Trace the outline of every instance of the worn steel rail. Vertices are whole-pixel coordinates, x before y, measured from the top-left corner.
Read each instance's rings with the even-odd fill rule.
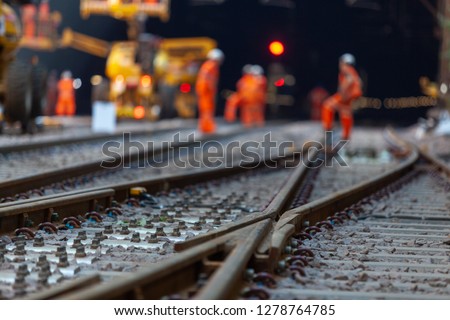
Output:
[[[126,165],[137,161],[141,159],[151,159],[152,156],[159,156],[168,152],[170,147],[174,150],[189,146],[195,143],[207,141],[214,139],[230,138],[238,135],[243,132],[240,130],[229,133],[217,134],[196,140],[189,136],[189,140],[170,144],[162,144],[162,146],[152,149],[145,148],[142,150],[133,150],[124,154],[116,154],[110,157],[115,159],[108,162],[108,168],[103,168],[102,165],[104,159],[88,162],[78,165],[69,166],[62,168],[16,179],[0,182],[0,198],[13,197],[18,194],[68,179],[104,170],[110,170],[117,165]]]
[[[223,299],[232,298],[237,296],[244,280],[249,276],[246,272],[248,265],[254,266],[257,271],[273,270],[276,259],[281,253],[285,240],[296,231],[294,224],[298,219],[298,214],[309,214],[308,218],[312,224],[316,218],[315,213],[319,222],[329,212],[343,208],[376,191],[383,185],[392,182],[409,170],[419,158],[415,149],[400,166],[378,177],[342,192],[332,197],[292,210],[285,215],[281,215],[289,205],[298,188],[305,176],[306,168],[302,166],[297,167],[283,189],[273,200],[267,209],[263,212],[253,214],[246,218],[208,233],[176,245],[177,250],[185,250],[176,257],[196,257],[183,267],[179,267],[177,260],[168,260],[157,266],[134,276],[132,280],[123,279],[121,283],[107,283],[95,288],[87,288],[58,297],[64,299],[116,299],[139,298],[160,298],[164,296],[179,298],[212,299]],[[190,270],[195,269],[199,270],[195,276],[181,282],[177,281],[177,288],[170,286],[162,287],[159,293],[154,289],[160,281],[159,273],[166,269],[171,271],[172,278],[179,279],[178,273],[183,274],[186,269]],[[227,250],[214,250],[214,262],[204,258],[211,255],[210,246],[217,248],[217,243],[226,244]],[[206,266],[213,267],[213,272],[204,272]]]

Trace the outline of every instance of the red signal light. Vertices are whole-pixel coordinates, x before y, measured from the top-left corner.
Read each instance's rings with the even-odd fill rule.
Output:
[[[191,90],[191,85],[188,83],[182,83],[180,86],[180,91],[183,93],[189,93]]]
[[[269,50],[273,55],[278,56],[279,56],[284,53],[284,44],[279,41],[272,41],[269,46]]]
[[[274,82],[274,84],[276,87],[280,87],[284,85],[285,83],[285,82],[284,78],[282,78],[278,79],[278,80]]]

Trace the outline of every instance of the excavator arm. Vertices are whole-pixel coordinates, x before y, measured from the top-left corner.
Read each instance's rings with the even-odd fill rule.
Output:
[[[164,21],[168,21],[170,14],[170,0],[81,0],[80,8],[82,17],[87,19],[91,14],[100,15],[108,15],[120,20],[133,20],[141,16],[158,17]]]
[[[66,48],[68,47],[94,55],[103,58],[107,58],[111,50],[111,45],[109,42],[96,38],[79,33],[73,31],[69,28],[65,28],[60,43],[60,47]]]

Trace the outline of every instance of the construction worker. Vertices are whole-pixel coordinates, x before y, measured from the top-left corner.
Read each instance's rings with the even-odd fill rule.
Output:
[[[219,77],[219,67],[224,59],[224,55],[222,51],[218,49],[213,49],[208,53],[206,61],[201,66],[197,77],[196,86],[196,91],[198,100],[199,116],[199,130],[203,133],[211,133],[215,132],[216,127],[214,119],[215,111],[215,101],[217,90],[217,85]]]
[[[27,4],[22,7],[22,17],[23,29],[24,29],[23,33],[23,37],[28,38],[34,38],[36,35],[36,16],[37,12],[36,7],[34,4]]]
[[[342,139],[347,140],[350,138],[351,130],[353,125],[352,104],[353,101],[362,95],[362,86],[360,78],[354,67],[355,63],[355,58],[352,54],[346,53],[340,57],[339,62],[338,92],[325,100],[323,104],[322,113],[322,121],[324,129],[328,131],[332,129],[335,109],[339,111],[342,128]]]
[[[62,72],[61,77],[58,83],[58,99],[56,107],[56,115],[63,116],[65,115],[70,116],[74,116],[76,107],[75,102],[75,96],[74,81],[72,77],[72,73],[67,70]]]
[[[251,127],[255,125],[260,126],[264,126],[264,116],[266,100],[267,85],[267,81],[264,75],[262,67],[255,65],[246,65],[243,69],[243,75],[237,83],[237,92],[231,95],[227,100],[225,112],[225,119],[230,122],[234,121],[236,117],[236,111],[239,106],[240,108],[241,121],[245,127]]]
[[[320,121],[321,119],[322,107],[325,100],[325,99],[329,97],[329,94],[327,90],[320,86],[316,86],[310,91],[308,95],[308,99],[310,106],[310,120],[316,121]]]

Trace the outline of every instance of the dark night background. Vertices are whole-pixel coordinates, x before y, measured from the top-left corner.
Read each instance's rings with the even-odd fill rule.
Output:
[[[439,45],[434,18],[418,0],[227,0],[216,0],[214,5],[193,5],[209,2],[200,0],[172,0],[170,21],[165,23],[151,17],[147,22],[147,32],[166,37],[181,37],[206,36],[216,39],[227,57],[221,69],[221,88],[233,89],[245,63],[257,63],[266,68],[271,62],[280,61],[297,79],[295,89],[296,104],[292,107],[284,107],[281,111],[283,116],[306,118],[305,97],[311,88],[319,83],[332,93],[336,90],[338,66],[337,60],[342,53],[351,52],[357,57],[357,67],[365,81],[365,96],[380,98],[421,95],[417,79],[424,74],[434,80],[437,74]],[[90,76],[104,73],[105,60],[71,49],[61,49],[51,53],[40,53],[41,60],[50,69],[62,70],[69,69],[83,81],[83,87],[77,92],[78,114],[90,114]],[[61,12],[63,16],[62,28],[69,27],[78,32],[88,34],[109,41],[126,39],[126,23],[102,16],[92,16],[87,20],[82,20],[79,13],[79,0],[51,0],[51,8]],[[357,118],[383,122],[397,120],[414,121],[425,112],[426,108],[397,111],[383,109],[358,111]],[[272,57],[266,48],[271,40],[281,40],[286,46],[285,54],[279,58]],[[20,56],[26,59],[33,53],[21,49]],[[278,5],[282,3],[295,6],[291,9]],[[221,98],[220,107],[224,104]]]

